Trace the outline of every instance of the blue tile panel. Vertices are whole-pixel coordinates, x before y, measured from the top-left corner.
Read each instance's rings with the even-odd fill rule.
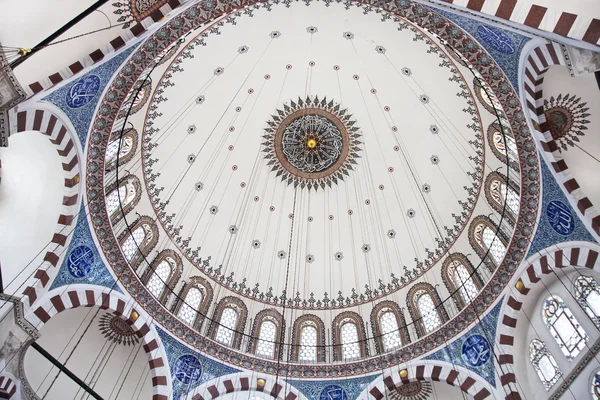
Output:
[[[237,373],[241,371],[210,359],[191,349],[180,342],[158,326],[154,325],[157,331],[166,353],[173,386],[173,400],[185,399],[188,394],[195,393],[195,388],[204,383],[222,376]]]
[[[59,269],[58,273],[49,290],[63,286],[73,284],[92,284],[102,286],[122,292],[105,265],[92,238],[86,213],[84,206],[82,205],[79,212],[75,229],[65,257]]]
[[[361,392],[365,390],[371,382],[380,376],[379,374],[364,377],[349,379],[315,381],[303,380],[288,380],[286,381],[296,388],[309,400],[328,400],[332,399],[341,400],[352,400],[357,399]]]
[[[554,244],[572,241],[581,241],[596,242],[580,219],[575,211],[570,205],[566,197],[542,157],[541,165],[542,185],[542,207],[537,229],[527,256],[529,257],[542,250]]]
[[[462,335],[462,337],[440,350],[424,358],[427,360],[435,360],[448,362],[465,368],[476,373],[487,381],[494,387],[496,387],[496,380],[495,373],[493,347],[495,339],[499,315],[503,301],[501,299],[487,315],[474,327]]]

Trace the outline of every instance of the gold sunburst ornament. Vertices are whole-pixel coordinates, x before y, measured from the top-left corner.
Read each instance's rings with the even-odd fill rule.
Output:
[[[357,163],[361,133],[351,115],[336,102],[316,97],[303,100],[291,101],[276,112],[266,124],[263,146],[267,163],[281,180],[302,188],[315,189],[330,187],[347,177]]]

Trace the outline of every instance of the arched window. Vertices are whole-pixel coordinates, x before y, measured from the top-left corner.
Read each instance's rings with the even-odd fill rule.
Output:
[[[219,322],[219,326],[215,336],[215,340],[219,342],[228,346],[231,346],[234,335],[234,331],[238,321],[239,316],[235,309],[230,307],[226,307],[223,311],[220,318]]]
[[[498,228],[487,216],[478,216],[471,222],[470,229],[470,240],[473,247],[477,254],[491,267],[496,267],[500,265],[506,253],[507,245],[508,241],[503,231]]]
[[[435,288],[431,285],[425,282],[421,282],[414,285],[409,291],[407,297],[407,304],[412,318],[415,323],[415,328],[419,337],[424,336],[434,331],[450,319]]]
[[[259,312],[255,317],[251,333],[251,337],[248,343],[248,351],[264,358],[275,359],[279,356],[279,344],[281,341],[281,335],[285,330],[285,326],[283,317],[276,309],[266,309]]]
[[[113,132],[113,136],[107,146],[105,156],[105,170],[110,171],[114,169],[117,165],[117,159],[119,167],[125,164],[132,159],[133,156],[137,147],[138,135],[137,131],[133,128],[126,129],[121,138],[121,132],[117,131]]]
[[[539,378],[542,382],[546,390],[549,391],[562,375],[562,373],[554,358],[547,348],[544,342],[536,338],[530,342],[529,351],[530,361]]]
[[[119,242],[125,258],[132,267],[137,267],[142,258],[148,254],[156,244],[158,240],[158,230],[154,221],[151,217],[143,216],[130,225],[130,229],[124,231],[119,238]]]
[[[458,308],[461,309],[473,301],[483,286],[483,282],[466,256],[459,253],[454,253],[449,255],[442,265],[442,279],[446,287],[450,293],[454,293],[453,298]]]
[[[493,92],[487,83],[483,81],[481,75],[477,74],[479,77],[475,77],[473,82],[475,90],[475,94],[480,102],[486,110],[495,115],[497,112],[502,115],[503,111],[502,106]]]
[[[520,196],[517,187],[512,181],[508,184],[505,176],[497,172],[491,172],[486,179],[485,186],[485,193],[489,204],[501,215],[502,215],[504,209],[504,214],[511,225],[515,224],[519,212],[520,202]]]
[[[148,75],[139,77],[141,78],[136,82],[128,93],[122,105],[117,118],[124,118],[127,114],[128,111],[130,116],[138,112],[147,102],[150,97],[152,90],[152,80]],[[131,111],[128,110],[131,107]]]
[[[403,313],[395,302],[387,300],[379,303],[373,308],[370,318],[373,332],[373,336],[375,340],[375,346],[378,354],[393,350],[410,343],[410,339],[406,322]]]
[[[325,362],[325,328],[322,320],[314,314],[306,314],[297,318],[294,322],[292,330],[292,345],[290,351],[290,359],[294,361],[309,363]]]
[[[175,251],[167,249],[160,252],[154,259],[142,275],[141,279],[152,295],[162,303],[167,297],[171,291],[169,288],[174,288],[181,275],[183,268],[181,257]]]
[[[213,296],[213,291],[211,286],[204,278],[196,276],[191,278],[184,284],[178,297],[173,306],[173,311],[181,320],[195,329],[199,329],[202,322],[207,312]]]
[[[108,214],[113,224],[117,222],[125,215],[132,210],[139,201],[141,194],[141,186],[138,178],[134,175],[128,175],[126,178],[122,179],[118,186],[114,183],[108,187],[106,198],[105,200]]]
[[[575,281],[575,294],[576,298],[596,326],[600,327],[600,289],[597,282],[591,276],[580,276]]]
[[[584,329],[580,325],[577,320],[569,309],[564,303],[560,297],[552,295],[545,300],[543,307],[543,317],[546,324],[552,335],[563,353],[569,361],[573,360],[585,347],[588,340],[589,339]]]
[[[208,336],[218,342],[236,349],[240,348],[242,338],[242,334],[245,328],[247,316],[247,308],[243,301],[237,297],[229,296],[221,299],[217,305],[210,325],[208,331]]]
[[[346,361],[361,358],[368,356],[368,347],[366,344],[366,333],[364,329],[364,324],[361,316],[354,312],[341,312],[336,316],[333,322],[332,337],[332,342],[334,346],[334,361]]]
[[[600,371],[596,371],[592,377],[591,384],[591,390],[592,398],[595,399],[600,399]]]
[[[508,163],[511,168],[516,171],[519,172],[519,162],[517,146],[515,140],[510,131],[509,123],[505,120],[502,120],[502,125],[496,121],[490,125],[487,132],[489,146],[496,157],[504,163]],[[504,130],[504,136],[502,133]]]

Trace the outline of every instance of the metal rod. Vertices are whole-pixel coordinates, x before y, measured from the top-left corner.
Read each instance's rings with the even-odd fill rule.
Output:
[[[36,350],[44,357],[48,360],[62,372],[64,373],[94,398],[98,400],[103,400],[103,398],[99,395],[84,382],[75,375],[61,363],[50,354],[35,341],[31,343],[31,347],[32,347]]]
[[[71,28],[98,8],[108,2],[108,0],[99,0],[85,10],[62,27],[32,48],[31,52],[17,59],[8,65],[13,69],[22,63],[27,59],[37,52],[42,49]]]

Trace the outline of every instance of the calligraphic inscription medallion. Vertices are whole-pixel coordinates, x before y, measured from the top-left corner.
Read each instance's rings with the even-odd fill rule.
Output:
[[[487,44],[494,49],[504,54],[512,54],[516,52],[516,47],[513,41],[501,30],[490,26],[481,25],[477,28],[477,32],[482,41]]]
[[[68,107],[76,109],[82,107],[91,101],[100,89],[100,78],[94,74],[81,79],[73,85],[66,95],[66,102]]]
[[[74,248],[70,253],[67,259],[67,268],[69,272],[73,277],[78,278],[82,278],[88,275],[94,263],[95,257],[93,251],[87,245],[81,245]]]
[[[491,353],[491,348],[486,338],[478,334],[470,336],[463,342],[462,349],[462,358],[467,364],[473,367],[478,367],[486,363],[490,359]]]
[[[284,182],[305,188],[318,190],[336,184],[350,174],[357,162],[361,133],[350,113],[335,102],[324,99],[306,97],[305,101],[301,99],[284,104],[266,124],[263,147],[267,164]]]
[[[549,223],[556,232],[564,236],[570,235],[575,230],[574,218],[569,206],[558,200],[551,200],[546,207],[546,213]]]
[[[324,388],[320,393],[319,400],[348,400],[347,394],[343,388],[338,385],[329,385]]]
[[[200,361],[196,356],[188,354],[184,354],[177,359],[174,365],[173,373],[178,380],[183,383],[186,384],[196,383],[200,378],[202,374],[202,365]]]

